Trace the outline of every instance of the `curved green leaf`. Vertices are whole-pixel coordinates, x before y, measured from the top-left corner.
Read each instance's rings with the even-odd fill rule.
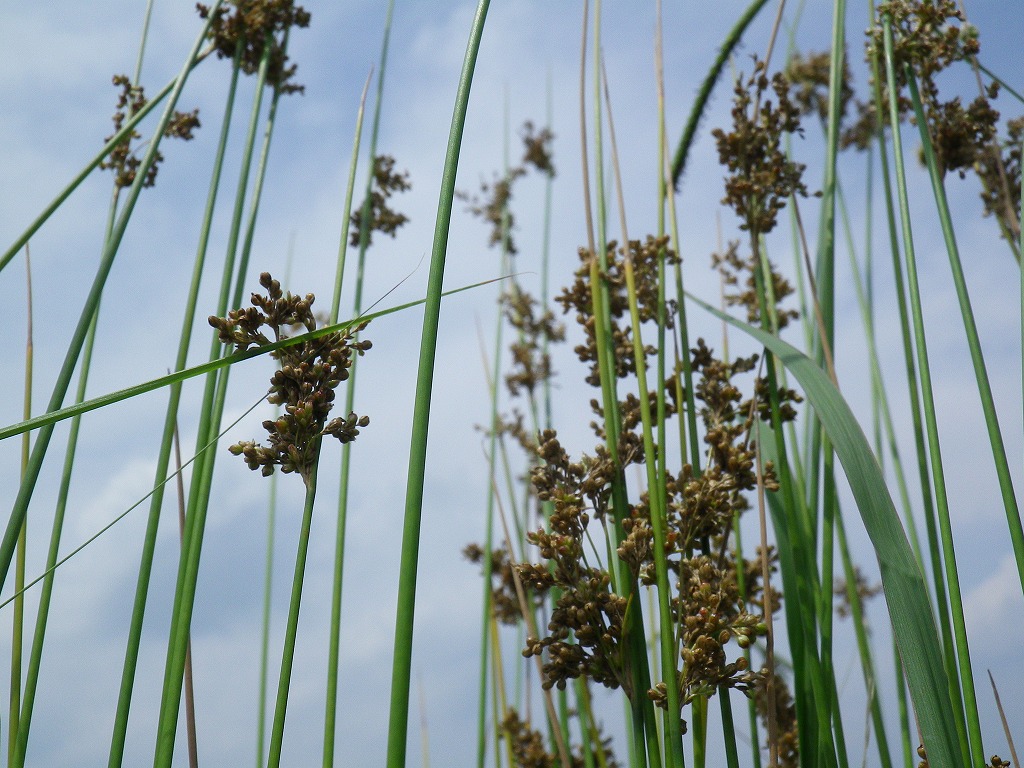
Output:
[[[886,486],[883,474],[865,436],[843,396],[822,369],[800,351],[778,338],[729,316],[687,293],[689,298],[714,315],[754,338],[770,350],[798,381],[832,443],[847,476],[851,490],[878,559],[883,587],[894,633],[929,760],[931,764],[963,768],[963,759],[958,743],[936,624],[930,609],[924,580]]]

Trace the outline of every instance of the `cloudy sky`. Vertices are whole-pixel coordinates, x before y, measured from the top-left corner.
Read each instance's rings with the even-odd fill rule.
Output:
[[[423,526],[414,669],[434,765],[465,765],[475,756],[475,680],[478,652],[479,579],[458,554],[467,542],[480,540],[487,478],[483,439],[475,428],[489,414],[477,330],[491,334],[496,286],[447,300],[442,311]],[[145,4],[104,0],[86,4],[56,0],[4,6],[0,34],[3,50],[0,172],[8,192],[0,209],[0,239],[10,243],[109,136],[116,93],[109,78],[133,71]],[[375,345],[360,367],[356,408],[373,419],[354,447],[343,631],[339,745],[348,765],[383,763],[399,548],[421,312],[413,309],[375,322],[366,333]],[[307,93],[282,99],[252,257],[250,288],[261,270],[283,276],[292,249],[290,290],[316,293],[328,307],[359,93],[380,52],[384,2],[309,3],[313,24],[291,36],[291,54]],[[913,167],[915,224],[954,525],[988,754],[1006,752],[984,670],[995,673],[1013,728],[1024,726],[1023,665],[1014,649],[1024,629],[1024,613],[947,264],[924,177]],[[107,286],[89,392],[93,396],[162,375],[173,362],[228,78],[228,63],[209,60],[190,79],[180,106],[199,107],[203,126],[192,143],[166,142],[157,187],[142,195]],[[552,209],[552,285],[566,283],[584,241],[577,110],[580,3],[512,1],[492,3],[473,87],[458,185],[472,192],[502,166],[505,126],[544,122],[550,82],[558,175]],[[220,449],[193,628],[201,758],[209,765],[242,765],[254,762],[259,631],[268,484]],[[55,592],[28,762],[37,766],[101,765],[107,753],[145,514],[141,508],[64,567]],[[474,4],[399,0],[395,12],[379,147],[410,174],[414,188],[396,203],[411,220],[396,240],[380,239],[369,253],[365,296],[394,304],[422,297],[451,112]],[[110,177],[95,173],[32,241],[36,413],[46,401],[97,263],[110,192]],[[89,415],[83,425],[64,539],[66,552],[140,498],[150,488],[167,394],[159,392]],[[990,220],[981,218],[975,181],[948,183],[966,268],[1011,461],[1022,466],[1018,270]],[[607,4],[604,42],[632,238],[656,230],[656,149],[652,3]],[[309,558],[284,764],[306,765],[319,757],[333,549],[332,500],[338,482],[324,469]],[[668,126],[673,145],[718,45],[746,3],[669,4],[664,14]],[[708,260],[716,246],[721,177],[708,131],[728,120],[728,88],[721,86],[708,111],[680,196],[683,248],[690,290],[715,301],[719,290]],[[169,516],[161,532],[131,723],[127,764],[144,764],[152,753],[176,563],[176,526]],[[149,92],[174,77],[200,27],[191,2],[156,2],[141,79]],[[843,252],[839,264],[838,377],[863,424],[871,424],[864,340]],[[25,329],[25,268],[21,257],[2,272],[8,398],[0,414],[3,425],[20,421]],[[445,284],[455,287],[501,274],[485,228],[459,209],[453,225]],[[575,452],[590,449],[588,393],[570,346],[557,353],[556,422]],[[302,497],[298,478],[281,477],[272,662],[279,653]],[[980,2],[967,8],[981,31],[985,64],[1020,86],[1014,53],[1022,31],[1017,17]],[[30,513],[30,575],[43,560],[67,429],[58,427]],[[851,758],[860,761],[864,697],[849,625],[839,623],[836,642]],[[895,337],[896,315],[881,265],[876,320],[896,419],[906,439],[909,422]],[[523,283],[536,287],[543,189],[527,179],[516,193]],[[246,82],[234,120],[234,144],[209,254],[214,265],[224,249],[241,132],[253,86]],[[269,372],[267,361],[252,361],[234,371],[227,419],[233,420],[259,398]],[[841,168],[858,245],[864,240],[864,158],[844,155]],[[811,3],[795,35],[805,51],[828,48],[830,19]],[[885,607],[870,612],[888,702],[893,701]],[[773,9],[763,11],[734,61],[742,69],[765,47]],[[21,443],[0,442],[0,484],[13,501]],[[794,151],[811,162],[807,185],[819,185],[820,132],[811,124]],[[187,455],[194,439],[201,385],[186,388],[180,419]],[[873,574],[874,560],[854,508],[848,507],[847,526],[861,566]],[[847,16],[852,59],[862,77],[860,38],[868,11],[858,3]],[[258,436],[264,410],[255,412],[224,438],[224,444]],[[697,314],[695,332],[720,345],[720,324]],[[217,265],[203,284],[202,317],[215,305]],[[0,610],[0,658],[9,651],[11,610]],[[200,327],[190,360],[198,363],[207,352],[208,329]],[[418,712],[413,712],[409,764],[419,764]],[[970,95],[971,75],[963,72],[943,82]],[[775,261],[789,265],[788,234],[773,245]],[[735,219],[722,211],[724,237],[735,237]],[[1011,116],[1022,110],[1004,95],[998,104]],[[733,353],[748,351],[741,339],[731,338]],[[608,707],[612,731],[620,708]],[[337,466],[333,446],[324,466]]]

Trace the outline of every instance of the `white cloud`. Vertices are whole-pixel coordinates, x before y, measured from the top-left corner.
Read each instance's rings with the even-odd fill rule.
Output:
[[[1024,635],[1024,598],[1021,593],[1021,584],[1014,559],[1011,555],[1004,555],[985,579],[966,592],[964,598],[964,608],[972,654],[1004,654],[1009,650],[1005,639]]]

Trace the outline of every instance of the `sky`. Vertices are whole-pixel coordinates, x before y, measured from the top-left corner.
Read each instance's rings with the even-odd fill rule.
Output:
[[[491,338],[497,285],[445,300],[434,385],[418,587],[409,765],[421,765],[420,715],[434,765],[465,765],[473,761],[481,586],[476,569],[459,555],[466,543],[481,540],[487,483],[485,442],[477,428],[489,414],[479,337]],[[343,614],[338,753],[344,765],[380,765],[385,751],[398,562],[421,313],[417,308],[374,321],[365,333],[375,344],[360,364],[355,409],[372,419],[354,446]],[[0,75],[0,170],[8,192],[0,209],[0,241],[10,243],[103,144],[117,97],[109,78],[134,71],[144,4],[102,0],[87,4],[56,1],[3,7],[0,42],[8,54]],[[379,59],[384,3],[307,3],[312,25],[293,34],[289,51],[306,94],[282,98],[254,240],[249,290],[264,269],[329,308],[358,103],[364,82]],[[985,671],[993,671],[1014,732],[1024,727],[1024,664],[1015,649],[1024,627],[1024,610],[944,249],[925,177],[911,161],[912,205],[959,568],[988,754],[1007,754]],[[227,85],[228,62],[209,60],[191,76],[180,107],[199,108],[203,126],[192,143],[166,142],[156,187],[143,193],[108,281],[88,394],[94,396],[157,377],[172,366]],[[568,283],[584,239],[578,123],[580,3],[511,0],[491,4],[472,92],[458,176],[458,187],[472,193],[504,166],[504,138],[527,120],[544,124],[550,92],[556,168],[551,235],[551,285]],[[253,763],[268,483],[220,447],[193,626],[200,755],[206,765]],[[54,595],[29,758],[34,767],[105,763],[146,514],[144,505],[63,567]],[[378,148],[408,172],[413,188],[394,202],[411,219],[396,239],[376,237],[367,262],[365,297],[386,307],[423,297],[451,111],[475,5],[398,0],[395,10]],[[33,413],[43,409],[95,270],[110,197],[110,177],[94,172],[31,242],[35,379]],[[982,218],[974,180],[948,183],[967,277],[1018,492],[1022,452],[1019,273],[992,220]],[[150,489],[167,395],[156,391],[84,418],[62,551],[70,551]],[[632,238],[656,229],[657,114],[653,57],[654,5],[608,3],[602,35]],[[309,765],[320,753],[337,479],[324,470],[313,527],[283,758],[286,765]],[[687,286],[697,295],[716,302],[719,288],[708,258],[722,238],[737,238],[736,220],[718,205],[723,189],[710,129],[727,124],[731,99],[723,80],[704,118],[679,201]],[[666,122],[673,146],[715,52],[746,3],[728,2],[665,7]],[[152,754],[177,558],[177,528],[169,505],[160,534],[125,764],[145,764]],[[871,408],[863,335],[844,248],[839,260],[837,344],[839,385],[869,433]],[[191,3],[155,2],[141,81],[151,93],[175,76],[200,27]],[[24,259],[19,256],[0,275],[6,331],[1,340],[9,393],[0,415],[4,425],[21,421],[26,327]],[[572,451],[593,450],[585,374],[571,350],[579,336],[569,316],[570,343],[556,352],[556,423]],[[297,477],[279,478],[271,669],[279,656],[303,493]],[[451,288],[501,276],[501,265],[484,228],[457,204],[444,281]],[[883,367],[904,452],[911,446],[895,311],[880,258],[876,318]],[[210,250],[212,269],[203,284],[200,317],[212,310],[252,84],[244,80]],[[982,35],[982,62],[1014,84],[1019,19],[986,2],[967,7]],[[35,575],[44,556],[68,426],[58,426],[29,515],[29,574]],[[520,280],[537,290],[544,187],[528,177],[515,192]],[[837,622],[836,649],[851,759],[860,762],[864,703],[850,623]],[[233,370],[226,422],[236,419],[263,394],[271,368],[261,359]],[[864,157],[843,154],[840,166],[855,242],[865,242]],[[827,49],[831,22],[825,4],[811,3],[795,32],[798,49]],[[730,66],[745,71],[766,46],[774,5],[755,21]],[[858,87],[865,86],[860,43],[868,13],[860,4],[848,11],[847,34]],[[878,568],[846,490],[847,530],[859,564],[872,575]],[[820,130],[810,123],[793,151],[810,161],[808,187],[820,186]],[[22,444],[0,441],[0,484],[13,502]],[[180,418],[186,456],[194,440],[202,386],[185,389]],[[269,407],[263,405],[222,438],[222,446],[258,436]],[[877,600],[868,611],[880,666],[889,644],[884,606]],[[720,346],[720,325],[693,307],[694,334]],[[189,363],[204,360],[210,332],[199,322]],[[0,608],[0,658],[9,653],[11,610]],[[770,241],[774,260],[791,265],[788,233]],[[969,95],[973,76],[960,71],[942,82]],[[602,693],[609,730],[616,733],[620,708]],[[885,669],[879,696],[891,703],[893,672]],[[755,351],[733,334],[732,354]],[[1020,109],[1004,96],[996,106],[1015,116]],[[325,466],[337,467],[337,448],[325,452]],[[812,223],[815,203],[806,201],[800,211]],[[350,279],[341,306],[353,306]]]

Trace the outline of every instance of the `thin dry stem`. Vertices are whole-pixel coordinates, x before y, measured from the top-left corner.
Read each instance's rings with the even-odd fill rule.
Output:
[[[625,257],[627,264],[632,264],[632,250],[629,245],[630,241],[628,236],[626,215],[621,175],[612,110],[605,60],[602,53],[601,60],[601,71],[603,88],[608,118],[609,137],[610,141],[617,202],[619,211],[622,234],[622,238],[625,245]]]
[[[1019,768],[1021,764],[1016,752],[1014,742],[1000,698],[999,692],[993,677],[991,670],[987,670],[993,690],[995,700],[1010,751],[1013,763]]]
[[[184,673],[184,684],[186,727],[188,756],[190,768],[198,768],[198,759],[192,654],[191,640],[189,639],[186,649]],[[175,475],[178,494],[178,507],[179,539],[183,544],[186,511],[185,506],[185,494],[182,470],[182,458],[177,420],[175,420],[173,434],[176,465],[176,471]]]
[[[785,4],[785,0],[780,0],[775,18],[773,24],[765,54],[764,64],[766,73],[768,70],[771,56],[777,36],[780,27]]]
[[[802,252],[808,279],[812,300],[815,319],[815,325],[824,355],[828,374],[833,383],[838,387],[838,383],[831,346],[828,340],[825,328],[819,300],[816,281],[810,259],[809,250],[805,232],[799,210],[797,196],[793,195],[791,199],[793,206],[802,248]]]
[[[591,188],[589,176],[589,164],[587,148],[586,113],[586,102],[585,98],[586,78],[587,27],[588,23],[589,0],[584,0],[580,61],[579,103],[581,151],[582,161],[581,165],[587,238],[590,252],[596,254],[593,214],[591,204]]]

